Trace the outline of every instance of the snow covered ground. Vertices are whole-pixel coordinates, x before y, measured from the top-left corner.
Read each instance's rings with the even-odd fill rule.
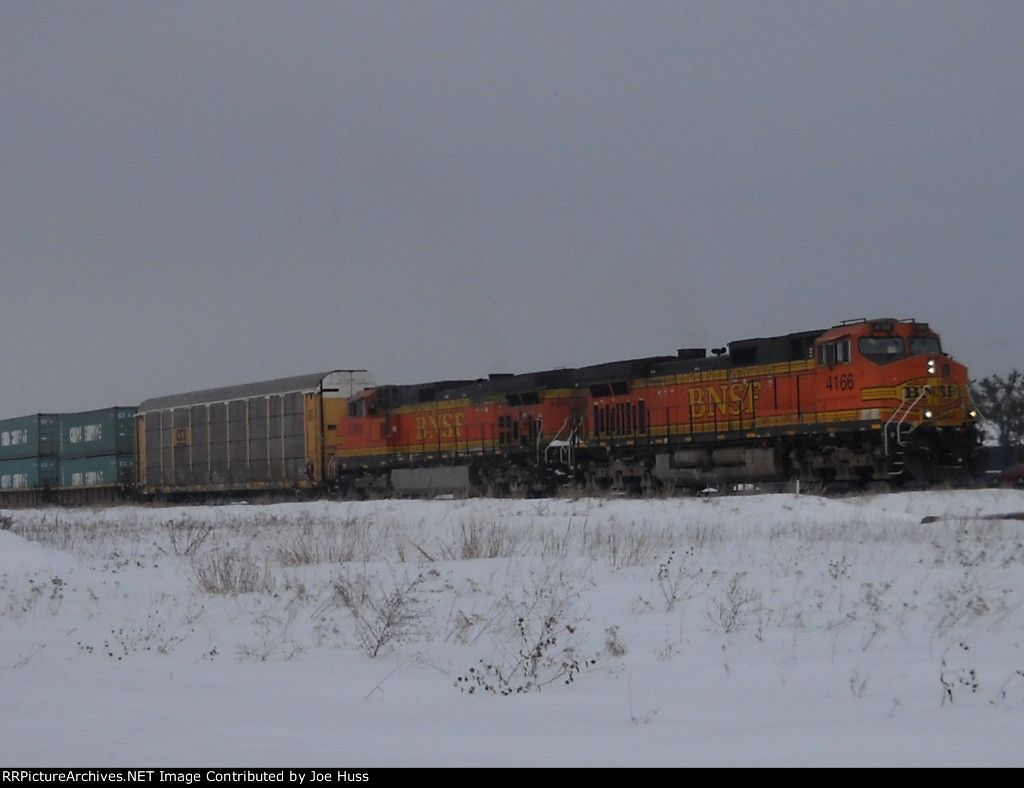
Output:
[[[1024,746],[1024,491],[987,489],[896,493],[833,498],[788,494],[644,500],[596,499],[387,501],[178,508],[0,511],[0,762],[5,766],[583,767],[608,766],[1023,766]]]

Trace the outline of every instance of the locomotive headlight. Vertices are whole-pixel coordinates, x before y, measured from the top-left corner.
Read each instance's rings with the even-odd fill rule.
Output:
[[[927,362],[927,375],[936,375],[937,365],[935,359],[929,359]]]
[[[933,411],[930,409],[926,409],[923,413],[924,419],[929,420],[933,419],[934,415]]]

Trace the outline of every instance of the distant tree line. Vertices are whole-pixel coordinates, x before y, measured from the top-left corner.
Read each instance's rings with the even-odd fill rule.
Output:
[[[985,421],[989,422],[998,429],[999,450],[998,455],[993,459],[1004,467],[1021,462],[1024,455],[1021,444],[1024,439],[1024,374],[1014,369],[1007,377],[1003,378],[997,375],[971,382],[970,387],[973,403]]]

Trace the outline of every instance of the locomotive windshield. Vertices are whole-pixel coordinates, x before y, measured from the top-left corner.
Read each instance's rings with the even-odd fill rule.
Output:
[[[911,356],[923,354],[937,354],[941,352],[939,339],[935,336],[910,337],[907,341],[902,337],[896,336],[876,337],[863,337],[859,339],[858,344],[859,351],[864,357],[879,364],[885,364]]]
[[[861,354],[870,360],[883,364],[906,356],[903,337],[891,336],[889,337],[863,337],[859,339],[858,346]]]
[[[937,354],[941,353],[939,338],[935,336],[925,336],[923,337],[911,337],[909,340],[911,355],[928,354]]]

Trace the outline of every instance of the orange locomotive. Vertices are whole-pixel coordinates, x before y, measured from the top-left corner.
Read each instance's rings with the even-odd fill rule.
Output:
[[[425,494],[436,492],[469,491],[500,493],[543,492],[569,480],[568,475],[574,464],[570,454],[578,445],[583,398],[571,388],[567,369],[520,375],[495,375],[486,380],[441,382],[367,389],[348,400],[347,416],[338,427],[333,464],[341,492]]]
[[[939,337],[927,324],[908,320],[880,319],[847,321],[830,329],[734,342],[708,356],[704,350],[682,350],[676,358],[654,359],[634,375],[612,374],[615,364],[574,371],[574,384],[587,389],[589,398],[585,445],[577,449],[578,473],[589,485],[628,490],[646,490],[666,485],[690,487],[711,484],[799,480],[863,484],[873,480],[934,482],[973,474],[979,444],[975,412],[970,404],[967,368],[943,354]]]

